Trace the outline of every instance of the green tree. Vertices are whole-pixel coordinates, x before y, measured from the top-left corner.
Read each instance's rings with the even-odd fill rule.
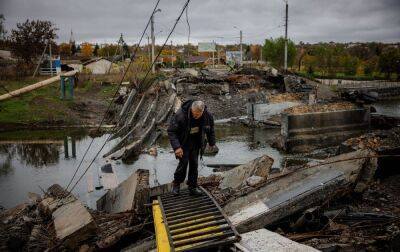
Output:
[[[57,30],[50,21],[32,20],[31,22],[28,18],[24,23],[17,23],[17,28],[10,31],[12,32],[10,37],[12,49],[15,55],[20,58],[27,63],[30,64],[32,63],[33,59],[40,55],[47,42],[54,43],[54,41],[57,37],[56,32]]]
[[[263,48],[262,47],[263,53],[263,57],[268,61],[275,67],[282,68],[284,65],[284,57],[285,39],[282,37],[280,37],[275,39],[271,38],[272,39],[266,39]],[[294,65],[296,54],[296,48],[294,42],[290,40],[288,40],[288,66],[290,67]]]
[[[119,47],[116,45],[112,44],[108,44],[101,47],[98,51],[98,55],[104,57],[111,57],[115,55]]]
[[[100,46],[96,43],[93,50],[93,54],[94,56],[98,56],[99,47]]]
[[[345,74],[349,76],[354,75],[356,74],[358,65],[359,65],[359,59],[350,55],[345,55],[342,59],[341,65],[343,66],[344,72]]]
[[[130,56],[130,51],[128,46],[125,42],[122,47],[123,54],[124,58],[129,58]]]
[[[379,57],[378,56],[374,56],[372,57],[366,61],[365,60],[365,64],[364,71],[366,75],[372,75],[377,69]]]
[[[379,59],[378,66],[381,72],[386,73],[387,77],[389,78],[392,73],[397,73],[397,78],[399,78],[400,72],[400,49],[393,47],[388,47],[383,50],[379,57]]]

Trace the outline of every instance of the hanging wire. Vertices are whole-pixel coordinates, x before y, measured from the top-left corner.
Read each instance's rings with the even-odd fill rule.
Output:
[[[119,92],[119,90],[126,75],[129,69],[129,68],[134,60],[139,47],[146,31],[149,25],[151,20],[151,16],[153,15],[159,4],[160,0],[158,0],[147,23],[145,28],[142,33],[141,37],[137,45],[129,63],[125,71],[124,72],[122,77],[117,87],[116,91],[111,99],[109,103],[106,111],[103,116],[101,121],[97,128],[97,132],[99,130],[106,117],[108,112],[110,109],[114,99]],[[74,173],[67,186],[66,189],[68,192],[68,189],[76,175],[84,160],[88,152],[94,141],[93,137],[90,143],[86,149],[82,158],[79,164],[75,170]]]
[[[165,47],[170,37],[174,31],[177,25],[185,10],[190,2],[190,0],[187,0],[182,10],[170,32],[163,45],[159,51],[157,55],[148,70],[144,78],[141,83],[145,82],[153,66],[159,57],[161,53]],[[107,140],[106,140],[90,163],[86,169],[73,186],[67,195],[71,193],[76,186],[84,176],[94,162],[96,158],[100,153],[106,144],[107,142]],[[109,139],[111,135],[107,138],[108,139]]]

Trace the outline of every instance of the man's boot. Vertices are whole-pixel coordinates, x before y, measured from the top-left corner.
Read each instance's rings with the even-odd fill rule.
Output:
[[[202,194],[202,192],[196,187],[190,187],[189,190],[189,195],[194,196],[201,196]]]
[[[176,196],[178,196],[180,193],[180,184],[173,183],[172,194]]]

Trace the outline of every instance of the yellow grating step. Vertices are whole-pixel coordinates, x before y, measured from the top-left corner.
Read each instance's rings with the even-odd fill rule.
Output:
[[[197,196],[190,196],[188,190],[183,190],[179,196],[175,196],[169,193],[159,196],[153,203],[153,216],[156,233],[157,247],[157,251],[161,252],[176,251],[205,251],[211,248],[217,248],[225,245],[232,244],[240,240],[240,236],[222,211],[219,205],[209,193],[204,188],[200,187],[203,195]]]

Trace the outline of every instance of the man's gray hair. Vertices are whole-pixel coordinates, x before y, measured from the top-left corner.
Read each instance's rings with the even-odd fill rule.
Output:
[[[191,109],[197,111],[202,111],[203,113],[205,106],[205,105],[203,101],[194,101],[191,106]]]

